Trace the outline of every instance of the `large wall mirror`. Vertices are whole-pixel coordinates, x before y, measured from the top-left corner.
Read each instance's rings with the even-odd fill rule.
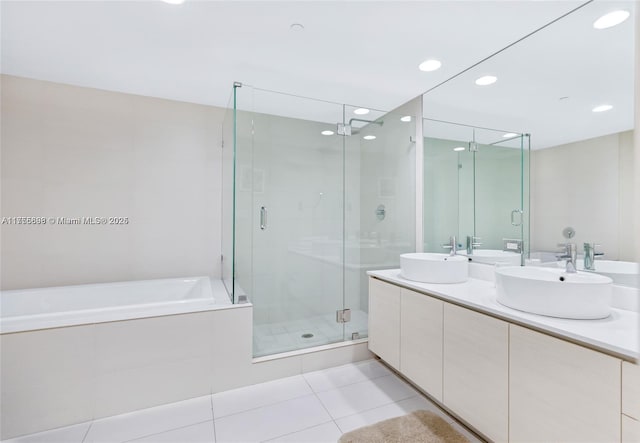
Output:
[[[437,211],[452,220],[453,198],[457,208],[455,224],[460,236],[470,231],[487,240],[487,248],[499,248],[494,239],[518,235],[509,225],[515,190],[523,193],[524,227],[522,237],[528,254],[543,261],[554,259],[559,243],[567,242],[562,231],[571,226],[575,233],[570,241],[577,244],[581,253],[584,243],[598,244],[597,252],[603,252],[601,268],[607,267],[607,262],[638,262],[633,226],[634,196],[633,144],[634,114],[634,1],[591,1],[422,96],[425,125],[425,162],[439,155],[452,155],[450,161],[457,169],[456,196],[449,185],[442,193],[429,188],[433,163],[425,169],[425,211]],[[469,198],[464,173],[470,150],[460,150],[453,159],[453,143],[473,140],[473,128],[477,143],[476,162],[483,162],[482,173],[499,186],[491,186],[476,177],[474,188],[475,199]],[[618,25],[600,29],[594,25],[599,18],[614,10],[628,10],[631,16]],[[425,247],[431,250],[444,234],[428,224],[433,215],[425,213]],[[530,159],[522,155],[523,183],[519,190],[513,160],[523,145],[530,143]],[[430,195],[438,194],[442,201],[427,201]],[[431,135],[445,142],[428,144]],[[490,223],[491,228],[481,226],[480,220]],[[477,128],[497,128],[494,132]],[[475,231],[468,227],[469,223],[475,223]],[[443,128],[450,125],[449,134]],[[475,173],[481,173],[476,163]]]

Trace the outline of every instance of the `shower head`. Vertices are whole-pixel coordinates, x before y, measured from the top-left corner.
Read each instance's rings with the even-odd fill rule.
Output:
[[[371,124],[375,124],[381,126],[384,124],[384,121],[380,120],[369,120],[357,118],[351,118],[349,121],[349,126],[352,126],[352,122],[355,121],[367,123]]]
[[[369,120],[357,118],[351,118],[348,123],[349,124],[339,123],[337,125],[337,131],[336,131],[338,135],[347,136],[358,134],[360,130],[366,127],[366,125],[361,127],[353,127],[352,124],[354,121],[377,125],[381,126],[385,123],[381,120]]]
[[[363,127],[353,127],[352,125],[353,121],[360,122],[382,126],[385,123],[381,120],[369,120],[357,118],[351,118],[349,121],[348,125],[351,129],[350,135],[354,135],[359,133],[361,129],[365,128]]]

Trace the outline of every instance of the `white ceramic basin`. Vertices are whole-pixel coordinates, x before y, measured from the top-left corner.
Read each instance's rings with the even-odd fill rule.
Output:
[[[586,272],[594,272],[611,278],[615,284],[636,287],[640,287],[640,264],[633,262],[606,260],[598,260],[600,259],[594,261],[595,270]],[[578,270],[584,270],[584,264],[583,260],[577,260]]]
[[[402,277],[414,281],[430,283],[460,283],[468,280],[468,259],[464,256],[450,256],[449,254],[431,253],[409,253],[400,255],[401,273]]]
[[[521,254],[512,252],[500,250],[482,249],[476,249],[471,255],[467,255],[465,251],[458,253],[468,256],[471,261],[477,263],[484,263],[493,264],[498,263],[516,266],[520,265],[521,259]]]
[[[555,317],[575,319],[596,319],[609,317],[611,311],[612,285],[612,280],[608,277],[592,273],[581,272],[575,273],[566,273],[565,269],[540,267],[518,267],[501,267],[496,269],[496,279],[497,301],[502,304],[511,308],[527,312]]]

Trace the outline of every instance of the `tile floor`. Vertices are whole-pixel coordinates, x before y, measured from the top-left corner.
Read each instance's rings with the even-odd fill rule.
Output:
[[[366,337],[368,325],[368,313],[358,310],[351,310],[351,321],[343,325],[336,323],[335,313],[310,317],[303,320],[296,320],[258,324],[254,326],[253,351],[255,357],[263,356],[332,343],[341,342],[351,338],[353,332],[358,332],[362,337]],[[312,337],[302,337],[306,334],[312,334]]]
[[[481,441],[377,360],[360,362],[282,379],[166,405],[115,416],[77,425],[5,441],[4,443],[19,443],[143,442],[147,443],[232,442],[336,442],[342,433],[386,419],[406,414],[417,409],[426,409],[441,415],[473,443]]]

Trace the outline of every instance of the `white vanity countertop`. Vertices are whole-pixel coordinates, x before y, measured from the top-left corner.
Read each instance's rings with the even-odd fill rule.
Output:
[[[401,277],[399,268],[390,270],[371,271],[367,274],[379,279],[421,292],[433,295],[446,301],[450,301],[500,318],[554,335],[627,360],[640,359],[640,345],[639,328],[640,314],[637,312],[619,309],[613,309],[609,318],[598,320],[577,320],[556,318],[527,313],[509,308],[496,302],[496,291],[494,282],[471,278],[467,282],[455,284],[433,284],[411,281]]]

